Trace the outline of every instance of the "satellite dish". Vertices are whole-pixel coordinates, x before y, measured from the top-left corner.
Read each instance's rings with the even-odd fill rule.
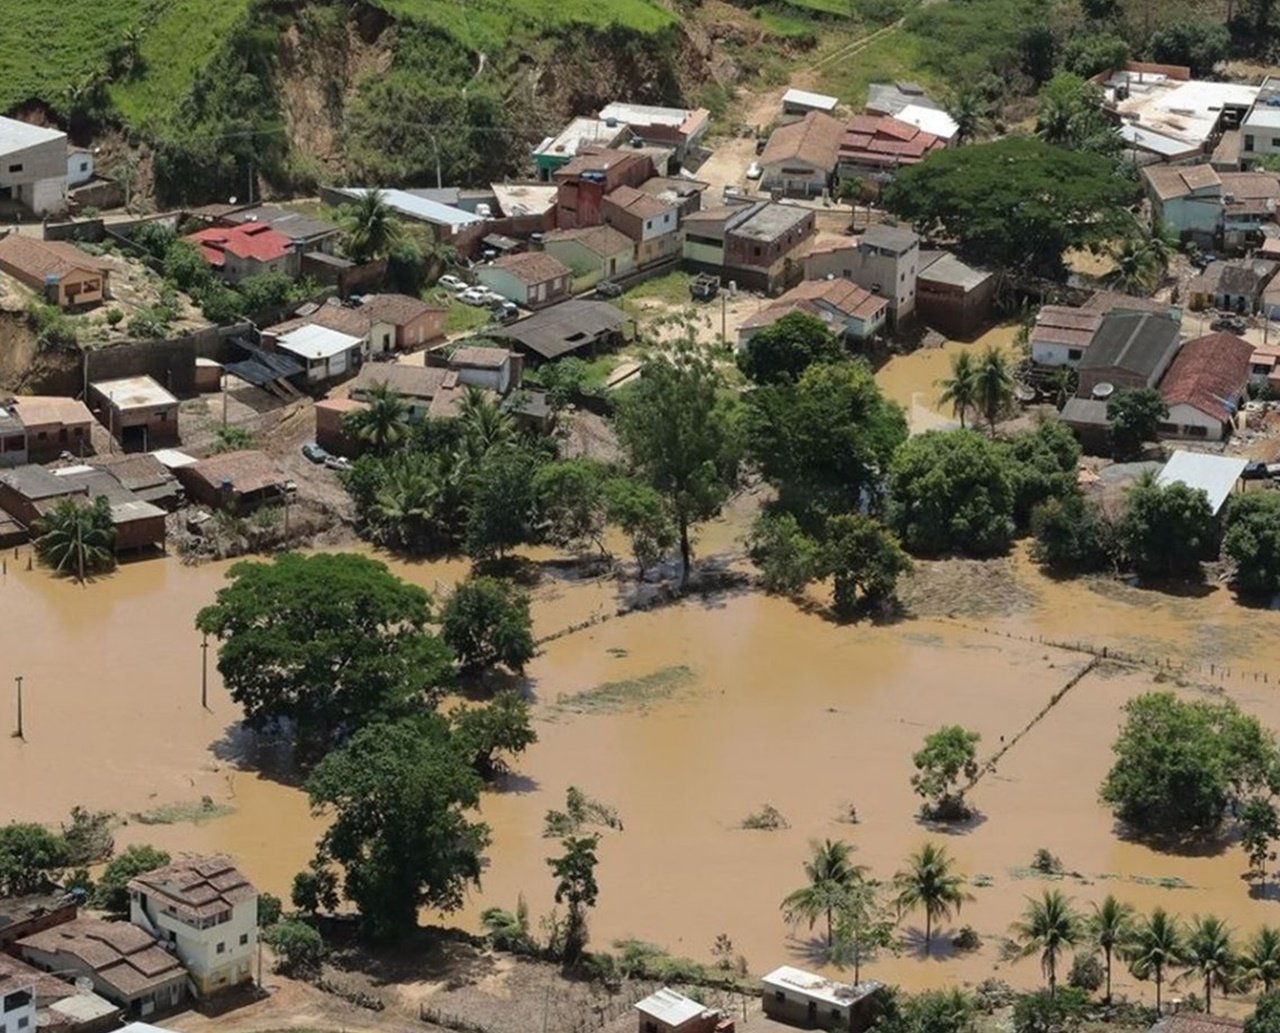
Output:
[[[1114,385],[1108,382],[1101,382],[1094,386],[1091,393],[1093,398],[1097,400],[1106,400],[1114,394],[1115,390]]]
[[[79,976],[74,980],[73,984],[78,992],[86,994],[92,992],[94,986],[93,982],[90,978],[83,976]]]

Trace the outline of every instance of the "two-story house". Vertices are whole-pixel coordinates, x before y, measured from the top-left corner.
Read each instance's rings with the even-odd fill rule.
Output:
[[[258,892],[227,858],[218,856],[187,858],[139,876],[128,883],[131,922],[170,945],[187,970],[200,996],[206,996],[251,981],[258,934]]]
[[[893,326],[909,323],[915,310],[920,261],[919,237],[907,228],[878,224],[869,227],[858,240],[816,250],[806,259],[805,273],[808,278],[843,277],[888,300],[890,321]]]
[[[605,224],[617,228],[636,244],[636,264],[641,268],[680,254],[681,246],[678,209],[675,203],[624,184],[602,199],[602,212]]]
[[[34,1033],[36,1026],[35,974],[25,966],[0,955],[0,1033]]]
[[[562,229],[598,225],[604,222],[602,206],[605,197],[621,186],[638,187],[654,175],[653,163],[648,155],[635,151],[591,148],[585,150],[553,174],[557,186],[556,227]]]

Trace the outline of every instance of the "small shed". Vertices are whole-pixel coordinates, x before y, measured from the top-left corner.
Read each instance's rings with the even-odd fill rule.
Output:
[[[790,88],[784,94],[782,100],[783,113],[802,115],[810,111],[817,111],[832,115],[839,102],[837,97],[822,94],[795,88]]]
[[[763,977],[762,1008],[768,1017],[793,1025],[859,1033],[869,1028],[873,1019],[872,996],[881,986],[879,982],[867,981],[854,985],[836,982],[814,973],[783,965]]]
[[[637,1003],[635,1007],[639,1020],[637,1033],[715,1033],[720,1019],[719,1013],[688,997],[667,987],[663,987]]]
[[[1211,509],[1215,515],[1220,512],[1240,479],[1248,463],[1248,459],[1177,450],[1157,475],[1156,481],[1159,486],[1180,483],[1205,492]]]
[[[178,419],[178,399],[151,377],[143,375],[90,383],[90,393],[99,420],[125,449],[146,451],[156,446],[175,444],[179,440]]]
[[[278,336],[275,343],[278,349],[300,360],[305,366],[307,383],[314,384],[338,378],[352,372],[358,366],[363,345],[362,339],[312,322]]]
[[[178,468],[175,472],[186,491],[195,500],[210,507],[236,513],[247,512],[267,502],[284,499],[289,489],[289,482],[272,459],[260,450],[242,450],[212,456]]]

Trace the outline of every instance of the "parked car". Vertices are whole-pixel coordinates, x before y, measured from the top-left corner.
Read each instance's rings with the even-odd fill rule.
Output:
[[[467,304],[477,306],[488,306],[491,302],[490,296],[491,292],[487,288],[479,287],[468,287],[457,295],[458,299]]]
[[[1241,475],[1242,480],[1256,480],[1265,479],[1269,476],[1268,465],[1265,461],[1258,460],[1249,462],[1244,469]]]
[[[720,286],[719,278],[711,274],[700,274],[690,283],[690,291],[692,299],[704,301],[713,299],[718,293]]]
[[[513,302],[503,300],[501,303],[495,304],[491,307],[491,317],[493,321],[503,324],[507,324],[515,321],[520,318],[519,309]]]
[[[451,274],[447,274],[440,277],[437,283],[437,286],[455,294],[460,293],[467,289],[467,284],[458,277]]]
[[[301,447],[301,451],[304,457],[313,463],[322,464],[331,456],[324,448],[313,442],[308,442]]]
[[[746,178],[749,180],[756,180],[760,179],[763,173],[763,169],[759,162],[752,161],[746,171]]]
[[[329,469],[336,470],[346,470],[350,468],[351,464],[347,458],[339,456],[329,455],[324,459],[324,466]]]
[[[486,301],[491,307],[507,303],[508,299],[502,295],[488,288],[479,288],[485,292]]]
[[[1210,329],[1215,332],[1226,332],[1236,334],[1244,333],[1247,328],[1243,319],[1233,316],[1224,316],[1213,321],[1210,325]]]
[[[760,137],[757,137],[755,145],[755,152],[757,156],[761,155],[766,148],[768,139],[765,135]]]
[[[623,293],[623,288],[618,284],[609,280],[600,280],[596,286],[595,292],[598,297],[607,298],[613,298],[620,297]]]

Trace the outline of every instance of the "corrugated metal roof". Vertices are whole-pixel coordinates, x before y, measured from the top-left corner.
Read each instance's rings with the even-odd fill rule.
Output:
[[[666,987],[664,987],[635,1004],[636,1010],[669,1026],[679,1026],[688,1021],[701,1015],[707,1010],[704,1005]]]
[[[1156,477],[1157,484],[1164,486],[1174,483],[1182,483],[1194,489],[1203,490],[1207,495],[1210,507],[1215,514],[1221,509],[1248,463],[1248,459],[1213,455],[1182,450],[1177,450]]]
[[[475,214],[398,189],[380,190],[386,204],[397,211],[419,220],[454,227],[463,227],[486,221]],[[374,192],[377,188],[342,188],[337,192],[357,200],[367,193]]]

